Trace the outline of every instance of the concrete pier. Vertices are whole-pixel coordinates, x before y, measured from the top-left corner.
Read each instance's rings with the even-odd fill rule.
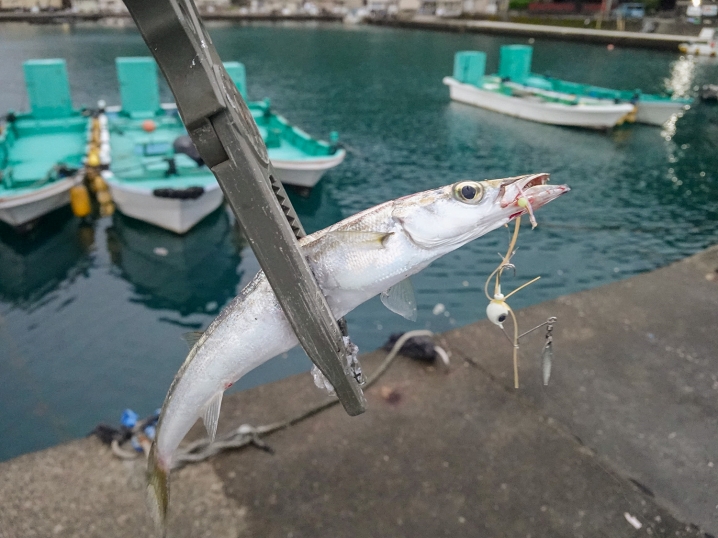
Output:
[[[255,537],[577,537],[691,536],[709,538],[718,531],[718,247],[660,270],[528,308],[518,313],[524,328],[556,315],[554,372],[549,387],[541,385],[539,355],[543,338],[539,333],[522,343],[520,390],[513,389],[510,345],[496,327],[483,321],[436,337],[451,354],[451,368],[447,371],[399,357],[385,375],[367,392],[369,411],[352,419],[338,406],[265,438],[273,454],[252,447],[221,455],[173,473],[170,536]],[[151,535],[152,526],[144,507],[143,466],[140,460],[120,461],[95,439],[84,439],[0,463],[0,537],[67,536],[108,538]],[[225,398],[219,428],[222,432],[243,423],[258,425],[284,419],[322,399],[307,373]],[[382,351],[363,356],[362,366],[370,372],[385,355]],[[190,436],[202,434],[197,426]]]
[[[477,33],[497,35],[509,35],[527,38],[544,38],[593,43],[612,44],[618,46],[671,50],[677,52],[679,43],[696,41],[697,37],[693,36],[663,34],[567,27],[547,24],[530,24],[483,20],[448,19],[431,16],[418,16],[408,19],[377,19],[369,20],[372,24],[412,29],[419,29],[443,31]]]

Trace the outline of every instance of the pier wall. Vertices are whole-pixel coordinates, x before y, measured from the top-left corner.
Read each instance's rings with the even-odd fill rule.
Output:
[[[481,20],[447,19],[430,16],[417,16],[409,19],[371,19],[369,23],[382,26],[440,31],[477,33],[493,35],[508,35],[527,38],[543,38],[590,43],[611,44],[619,46],[678,51],[678,44],[695,41],[696,37],[692,36],[591,29],[544,25]]]

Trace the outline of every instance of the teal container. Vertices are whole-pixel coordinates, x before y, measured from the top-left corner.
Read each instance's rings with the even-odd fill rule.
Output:
[[[65,118],[73,115],[72,101],[71,96],[65,60],[61,59],[26,60],[23,65],[31,113],[34,119],[48,119]]]
[[[531,73],[532,47],[527,45],[507,45],[500,48],[499,68],[498,73],[501,78],[507,78],[516,83],[525,84]]]
[[[486,61],[486,54],[478,51],[460,51],[455,54],[453,78],[462,83],[480,86],[485,73]]]
[[[246,73],[245,67],[242,63],[236,62],[224,62],[224,66],[232,81],[233,81],[244,100],[247,101],[247,96]]]
[[[157,67],[154,59],[147,57],[117,57],[116,64],[123,112],[133,118],[153,118],[161,108],[157,75]]]

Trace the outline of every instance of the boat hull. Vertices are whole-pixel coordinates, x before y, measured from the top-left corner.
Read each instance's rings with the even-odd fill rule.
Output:
[[[690,55],[714,57],[718,56],[718,48],[715,43],[711,44],[694,44],[696,43],[690,44],[687,43],[679,45],[679,50],[682,52]]]
[[[621,122],[625,117],[633,111],[633,106],[628,104],[600,105],[581,104],[575,105],[566,105],[555,103],[548,103],[528,98],[518,98],[479,88],[475,86],[461,83],[450,77],[445,77],[443,82],[450,87],[450,96],[453,100],[520,118],[537,122],[555,125],[599,129],[609,129]]]
[[[27,224],[53,211],[70,203],[69,190],[82,181],[82,175],[78,174],[52,183],[47,186],[32,191],[25,194],[0,198],[0,220],[12,226],[17,227]]]
[[[339,150],[335,154],[325,158],[320,158],[303,161],[288,161],[273,159],[272,163],[277,173],[278,177],[282,183],[299,187],[310,188],[314,187],[325,173],[329,170],[339,165],[344,159],[346,154],[344,150]]]
[[[204,186],[204,193],[196,199],[163,198],[155,196],[150,189],[126,185],[112,180],[108,181],[113,200],[117,207],[123,214],[180,234],[186,233],[200,221],[219,207],[223,200],[223,194],[218,184],[214,183]]]
[[[676,115],[680,115],[686,107],[684,103],[666,100],[666,101],[647,102],[641,101],[638,102],[637,111],[635,122],[660,126]]]

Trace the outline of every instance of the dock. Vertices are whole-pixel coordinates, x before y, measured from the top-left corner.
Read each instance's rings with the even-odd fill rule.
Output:
[[[556,315],[554,371],[549,386],[542,386],[539,359],[544,336],[538,333],[521,345],[521,389],[514,389],[510,345],[496,327],[485,320],[438,336],[436,341],[451,353],[449,370],[400,357],[367,393],[368,412],[350,419],[338,405],[264,439],[273,453],[251,447],[223,454],[173,473],[170,536],[175,537],[475,537],[714,537],[718,532],[718,246],[669,266],[595,289],[566,296],[518,311],[521,326],[530,327]],[[86,438],[0,463],[0,538],[63,536],[105,538],[154,535],[144,504],[144,466],[141,459],[121,461],[95,438]],[[282,420],[323,399],[307,373],[230,396],[223,403],[219,432],[244,424],[259,425]],[[371,372],[386,354],[379,350],[362,357],[363,370]],[[202,435],[196,425],[189,437]]]
[[[369,19],[371,24],[401,28],[456,32],[476,33],[494,35],[507,35],[528,38],[543,38],[590,43],[610,44],[620,46],[677,51],[680,43],[697,41],[697,36],[692,36],[581,28],[558,26],[547,24],[531,24],[485,20],[453,19],[418,15],[408,19],[394,18]]]

